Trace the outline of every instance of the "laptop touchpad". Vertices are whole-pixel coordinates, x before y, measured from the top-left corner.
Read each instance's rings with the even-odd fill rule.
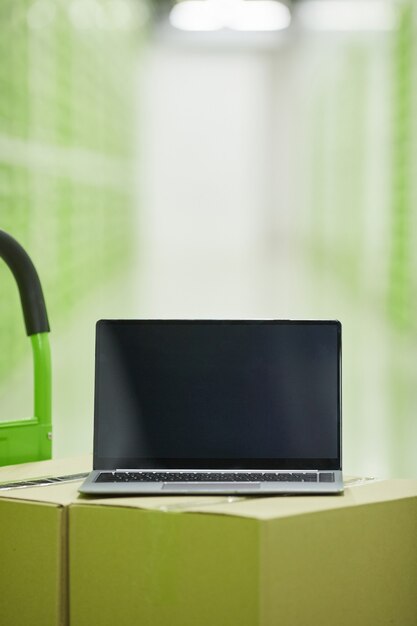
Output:
[[[225,489],[233,491],[239,491],[256,490],[260,488],[261,484],[259,483],[252,483],[238,484],[235,482],[211,482],[207,483],[199,482],[201,483],[173,482],[169,482],[167,483],[163,483],[162,488],[164,490],[172,490],[179,491],[177,490],[190,491],[205,491],[221,489]]]

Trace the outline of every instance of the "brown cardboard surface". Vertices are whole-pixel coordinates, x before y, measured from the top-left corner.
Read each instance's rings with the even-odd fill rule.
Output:
[[[67,504],[77,497],[78,482],[52,485],[45,487],[18,488],[0,492],[0,626],[68,626],[68,551]],[[40,462],[0,468],[0,483],[90,471],[91,459],[83,457],[79,459]]]
[[[350,480],[341,496],[244,497],[186,496],[95,498],[81,496],[77,490],[82,481],[0,491],[0,625],[85,626],[92,624],[126,626],[139,623],[148,626],[304,626],[312,624],[347,626],[417,626],[417,547],[417,480]],[[91,456],[77,459],[50,461],[0,469],[0,482],[84,472],[91,468]]]
[[[66,624],[67,609],[64,605],[64,589],[67,585],[66,570],[62,553],[63,525],[64,512],[62,508],[45,504],[34,506],[29,503],[7,501],[0,499],[0,553],[1,557],[0,578],[0,625],[25,626],[29,624],[42,624],[42,626],[54,626]]]
[[[89,472],[92,468],[92,455],[83,455],[83,456],[64,459],[51,460],[15,465],[0,467],[0,483],[5,483],[9,481],[22,480],[33,478],[42,478],[48,476],[57,476],[82,472]]]
[[[343,496],[244,498],[150,498],[80,499],[70,506],[70,614],[73,625],[82,626],[95,622],[103,626],[141,624],[148,626],[311,626],[374,626],[417,626],[417,604],[414,597],[417,583],[417,480],[384,481],[356,482],[347,488]]]
[[[416,600],[417,578],[417,498],[408,497],[348,508],[328,510],[324,512],[266,521],[261,542],[261,611],[260,624],[271,626],[282,623],[286,626],[303,626],[309,624],[348,626],[415,626],[417,622],[417,604]]]
[[[191,515],[133,508],[91,505],[69,507],[70,555],[70,607],[71,625],[78,626],[115,626],[251,626],[257,623],[259,612],[259,521],[216,515]]]
[[[81,505],[123,507],[176,512],[185,511],[199,513],[229,515],[264,520],[288,517],[329,510],[375,503],[382,501],[396,500],[411,497],[417,497],[417,480],[396,480],[372,481],[354,484],[346,488],[343,494],[331,496],[271,496],[265,497],[249,496],[245,497],[183,496],[150,496],[144,497],[78,498],[74,504]]]
[[[12,489],[5,491],[0,491],[0,498],[6,500],[26,501],[34,503],[47,503],[59,506],[67,506],[78,499],[78,487],[82,484],[82,480],[65,483],[40,486],[35,486]]]

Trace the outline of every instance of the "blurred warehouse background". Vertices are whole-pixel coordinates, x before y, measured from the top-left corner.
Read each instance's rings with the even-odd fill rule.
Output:
[[[54,455],[61,456],[89,452],[92,445],[94,322],[103,317],[256,317],[341,319],[343,326],[343,406],[344,462],[347,473],[387,476],[417,476],[417,296],[417,192],[417,8],[411,0],[300,0],[285,4],[272,0],[210,0],[173,2],[130,0],[0,0],[0,227],[19,239],[32,256],[44,285],[52,330],[54,389]],[[31,361],[16,288],[6,267],[0,264],[0,420],[30,417],[31,410]]]

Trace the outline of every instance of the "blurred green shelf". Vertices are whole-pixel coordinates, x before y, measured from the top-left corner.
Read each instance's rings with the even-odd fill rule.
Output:
[[[106,14],[112,2],[127,1],[132,8],[132,22],[129,29],[118,29],[107,22],[105,30],[92,23],[86,28],[78,26],[70,3],[53,0],[47,5],[33,0],[0,0],[0,226],[20,241],[32,257],[41,277],[52,323],[65,318],[83,298],[105,283],[113,269],[126,267],[129,263],[133,246],[132,222],[134,209],[128,172],[124,178],[119,176],[120,171],[129,172],[132,152],[133,86],[141,33],[134,19],[136,3],[132,0],[99,0],[98,6]],[[25,355],[24,344],[18,339],[23,333],[21,314],[13,283],[0,266],[0,384]],[[0,420],[9,418],[0,414]]]

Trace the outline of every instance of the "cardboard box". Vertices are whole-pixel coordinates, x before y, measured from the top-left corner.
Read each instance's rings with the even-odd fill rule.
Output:
[[[417,480],[389,480],[385,481],[359,481],[346,488],[343,496],[245,498],[205,497],[143,497],[95,499],[80,498],[69,507],[70,623],[75,626],[235,626],[417,626]]]
[[[78,495],[78,482],[0,491],[0,624],[6,626],[71,626],[96,625],[243,626],[378,625],[417,626],[417,481],[359,481],[346,489],[344,496],[246,498],[208,496],[87,499]],[[91,458],[66,461],[49,461],[0,469],[0,482],[77,473],[90,470]]]
[[[68,626],[68,553],[67,532],[68,504],[77,498],[79,481],[45,486],[15,488],[6,491],[0,490],[0,626]],[[85,457],[68,461],[46,461],[0,468],[0,483],[14,482],[48,476],[60,476],[88,471],[91,467],[91,457]]]

